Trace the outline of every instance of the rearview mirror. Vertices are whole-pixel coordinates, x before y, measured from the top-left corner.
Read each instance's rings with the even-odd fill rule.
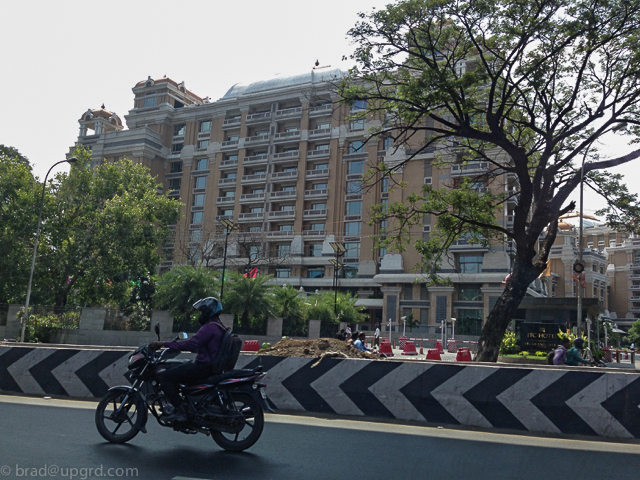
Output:
[[[157,323],[154,326],[154,330],[157,336],[159,342],[160,338],[160,329],[159,322],[155,322]]]
[[[181,332],[182,339],[185,340],[189,337],[188,336],[186,332]]]

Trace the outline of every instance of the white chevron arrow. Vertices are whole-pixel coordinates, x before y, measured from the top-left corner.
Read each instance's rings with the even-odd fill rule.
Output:
[[[363,416],[363,413],[339,387],[343,382],[368,365],[370,362],[359,360],[342,360],[333,368],[312,383],[311,386],[329,405],[337,414],[346,415]]]
[[[600,404],[633,381],[637,379],[637,375],[605,374],[565,402],[574,411],[599,435],[607,437],[632,438],[634,436],[616,420],[604,407]]]
[[[463,425],[470,425],[479,426],[485,428],[493,428],[490,423],[474,406],[463,397],[463,394],[474,387],[479,383],[495,372],[495,367],[483,367],[476,366],[472,367],[466,367],[446,382],[441,385],[430,393],[454,418]]]
[[[50,372],[58,381],[69,395],[75,397],[93,397],[93,395],[79,379],[75,374],[76,371],[86,364],[93,360],[103,352],[99,350],[83,350],[78,353],[64,362]]]
[[[406,385],[434,366],[433,365],[423,364],[416,364],[408,362],[390,372],[369,388],[369,389],[396,418],[406,420],[425,421],[424,417],[400,391]]]
[[[124,375],[127,371],[127,368],[130,352],[127,352],[127,354],[100,371],[97,375],[110,387],[129,384]]]
[[[33,350],[12,364],[7,370],[14,379],[24,393],[33,394],[44,394],[44,392],[40,386],[28,370],[33,366],[37,364],[55,352],[54,350],[43,348],[34,348]]]
[[[318,359],[313,358],[288,357],[269,370],[268,374],[265,378],[265,384],[268,386],[266,391],[269,398],[279,409],[304,410],[302,406],[282,384],[284,380],[309,363]]]
[[[529,431],[541,431],[553,433],[560,433],[560,431],[539,409],[532,404],[530,400],[568,372],[561,370],[555,371],[548,369],[543,370],[534,370],[529,374],[515,384],[504,391],[496,397]]]

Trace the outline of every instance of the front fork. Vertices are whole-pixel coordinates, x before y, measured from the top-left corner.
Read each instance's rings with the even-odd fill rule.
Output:
[[[142,419],[139,430],[143,433],[147,433],[146,424],[148,417],[146,402],[144,396],[139,389],[142,385],[143,381],[138,380],[131,386],[118,386],[110,388],[107,392],[118,391],[125,394],[125,395],[118,408],[114,411],[113,415],[116,417],[122,415],[122,413],[132,405],[135,405],[142,417]]]

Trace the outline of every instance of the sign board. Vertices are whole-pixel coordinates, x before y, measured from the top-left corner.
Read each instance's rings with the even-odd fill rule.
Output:
[[[523,322],[519,324],[520,330],[520,337],[519,344],[522,351],[534,352],[539,351],[547,352],[557,347],[561,341],[558,335],[559,331],[563,331],[567,328],[562,324],[546,323],[535,323]]]

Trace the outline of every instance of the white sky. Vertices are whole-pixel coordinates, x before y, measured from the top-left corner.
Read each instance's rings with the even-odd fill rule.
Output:
[[[122,119],[133,106],[132,86],[150,76],[154,78],[169,77],[179,82],[184,81],[187,88],[200,96],[216,100],[235,84],[307,72],[318,59],[321,65],[347,69],[352,65],[341,58],[352,50],[345,33],[358,21],[357,13],[385,7],[386,0],[323,0],[317,3],[295,0],[225,0],[158,0],[146,2],[138,0],[81,1],[73,0],[1,0],[0,5],[0,52],[2,104],[0,108],[0,143],[15,147],[30,160],[35,174],[42,179],[51,165],[64,158],[77,139],[80,116],[89,108],[99,108],[103,102],[107,110],[117,113]],[[633,192],[640,193],[640,159],[618,170],[624,174]],[[614,155],[628,151],[625,140],[619,137],[607,145],[607,153]],[[585,213],[597,209],[594,199],[586,194]],[[69,169],[64,163],[57,171]]]

